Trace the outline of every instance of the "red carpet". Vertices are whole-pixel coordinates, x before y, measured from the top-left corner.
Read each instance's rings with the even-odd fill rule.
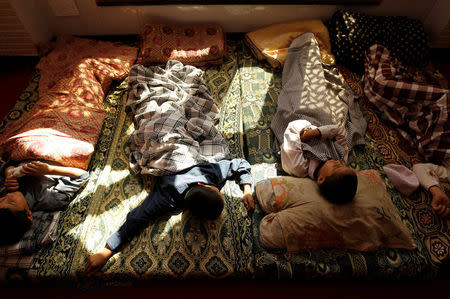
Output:
[[[2,56],[0,60],[2,67],[0,71],[0,84],[1,96],[0,115],[0,119],[4,119],[19,97],[24,89],[26,88],[34,72],[34,67],[38,61],[38,57],[8,57]]]

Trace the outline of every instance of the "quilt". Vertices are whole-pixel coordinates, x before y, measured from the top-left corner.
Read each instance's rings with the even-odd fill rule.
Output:
[[[367,124],[362,114],[355,95],[335,69],[322,66],[318,44],[313,34],[308,32],[297,37],[291,44],[282,75],[282,81],[283,87],[277,101],[278,108],[271,123],[271,127],[279,144],[282,143],[285,130],[290,122],[299,119],[306,120],[318,127],[324,125],[336,124],[345,126],[347,138],[347,146],[349,150],[355,145],[364,145],[363,135],[366,129]],[[342,159],[344,155],[344,148],[335,142],[328,140],[313,140],[307,143],[302,143],[302,150],[308,158],[314,157],[321,161],[325,161],[331,157],[335,159]]]

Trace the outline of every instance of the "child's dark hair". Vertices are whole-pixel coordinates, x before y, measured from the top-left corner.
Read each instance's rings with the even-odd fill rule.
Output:
[[[187,207],[194,216],[201,219],[205,219],[212,220],[217,219],[221,215],[224,205],[223,195],[220,192],[204,186],[194,186],[186,193],[185,198],[187,205]]]
[[[0,211],[0,245],[8,245],[16,243],[22,238],[26,231],[30,228],[31,224],[31,220],[27,216],[27,212],[25,209],[21,211],[11,211],[10,209],[2,208]]]
[[[357,177],[355,172],[343,174],[335,173],[331,175],[326,177],[324,181],[318,186],[323,196],[329,201],[336,204],[344,204],[352,201],[356,193],[358,182]]]

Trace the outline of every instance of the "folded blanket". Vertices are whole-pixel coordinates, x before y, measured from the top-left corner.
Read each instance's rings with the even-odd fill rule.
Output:
[[[365,65],[364,92],[367,97],[385,117],[389,121],[394,124],[399,133],[429,161],[439,164],[450,157],[450,135],[448,117],[449,105],[448,98],[449,90],[414,82],[408,79],[410,77],[406,69],[396,58],[392,57],[389,50],[383,46],[377,44],[369,48]]]
[[[218,117],[218,109],[202,77],[202,71],[194,66],[184,65],[180,62],[171,60],[167,62],[165,69],[157,66],[147,68],[138,64],[133,66],[130,72],[129,80],[130,90],[127,105],[133,112],[136,129],[130,137],[130,166],[137,173],[154,175],[158,176],[175,173],[201,163],[208,162],[217,162],[230,156],[226,141],[214,126],[214,124]]]

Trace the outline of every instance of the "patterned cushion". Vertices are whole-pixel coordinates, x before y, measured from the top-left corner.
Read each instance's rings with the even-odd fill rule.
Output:
[[[358,172],[358,189],[354,200],[350,203],[343,205],[336,205],[327,201],[321,196],[316,182],[308,178],[277,177],[262,181],[256,185],[256,194],[263,210],[269,214],[264,217],[260,224],[260,239],[263,246],[271,248],[286,248],[290,253],[315,248],[344,248],[362,251],[372,251],[383,247],[396,248],[415,249],[416,245],[409,230],[402,221],[386,189],[385,185],[377,170],[366,170]]]
[[[377,43],[381,44],[388,48],[397,59],[408,65],[421,65],[429,59],[429,50],[428,38],[423,26],[419,20],[411,19],[406,17],[394,16],[374,16],[361,13],[343,10],[339,10],[333,14],[332,18],[326,24],[329,31],[332,50],[338,64],[345,66],[355,72],[362,73],[364,69],[364,61],[365,53],[370,46]]]
[[[225,36],[221,27],[217,25],[175,25],[153,24],[147,24],[140,33],[141,41],[140,53],[138,59],[138,63],[147,66],[154,64],[162,64],[170,60],[177,60],[185,64],[197,66],[222,64],[225,51]]]
[[[105,114],[103,107],[103,99],[110,86],[112,80],[117,80],[126,76],[137,56],[137,48],[115,44],[108,42],[63,36],[58,38],[55,48],[46,56],[42,58],[37,66],[41,73],[41,78],[39,82],[39,100],[28,113],[6,128],[0,141],[2,154],[7,160],[41,159],[59,162],[63,165],[85,169],[87,168],[101,130]]]
[[[303,33],[308,32],[314,33],[319,45],[321,57],[323,63],[332,65],[335,61],[334,57],[331,53],[331,46],[328,31],[327,29],[321,20],[305,20],[301,21],[298,21],[267,26],[246,34],[246,41],[255,56],[260,60],[266,59],[273,68],[280,68],[283,66],[287,56],[289,46],[294,39]]]

